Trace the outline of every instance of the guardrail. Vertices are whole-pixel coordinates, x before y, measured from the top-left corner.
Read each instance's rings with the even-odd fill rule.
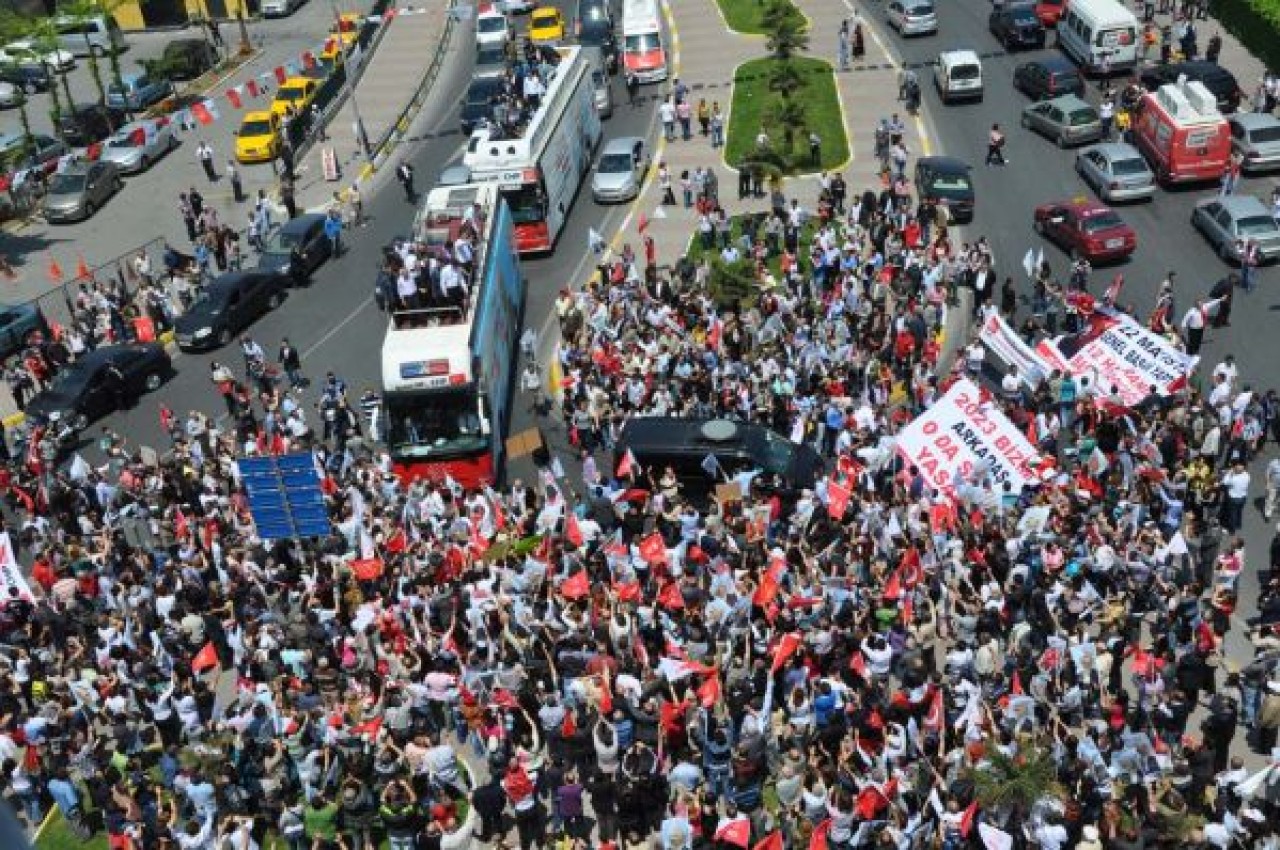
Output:
[[[372,165],[376,169],[382,166],[391,152],[400,143],[412,122],[412,117],[420,109],[435,81],[447,55],[453,29],[457,20],[458,0],[450,0],[445,26],[432,61],[409,102],[382,138],[374,145],[371,159]]]

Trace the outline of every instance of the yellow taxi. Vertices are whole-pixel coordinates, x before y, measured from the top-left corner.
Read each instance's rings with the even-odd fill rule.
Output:
[[[236,134],[235,152],[237,160],[242,163],[253,163],[268,162],[275,159],[279,152],[281,119],[276,113],[263,110],[246,113]]]
[[[271,107],[271,112],[278,117],[284,117],[291,106],[295,115],[303,114],[307,110],[319,87],[319,81],[309,77],[290,77],[278,89]]]
[[[533,11],[529,20],[529,38],[535,43],[555,44],[563,40],[565,33],[564,19],[560,10],[554,7],[543,7]]]

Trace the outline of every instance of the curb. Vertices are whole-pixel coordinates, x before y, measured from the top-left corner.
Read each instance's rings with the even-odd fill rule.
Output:
[[[20,411],[6,416],[0,421],[6,430],[21,427],[26,421],[25,412]],[[163,345],[168,353],[173,354],[173,350],[176,346],[174,332],[170,330],[158,334],[156,341]],[[41,827],[42,831],[48,820],[47,816],[45,822]]]

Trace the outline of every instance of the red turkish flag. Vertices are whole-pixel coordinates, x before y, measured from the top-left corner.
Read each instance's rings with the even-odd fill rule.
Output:
[[[283,85],[288,78],[287,70],[282,66],[278,66],[273,69],[273,73],[276,79],[278,84]]]
[[[913,623],[914,619],[913,597],[909,594],[902,604],[902,615],[903,623],[909,626]]]
[[[214,119],[206,104],[202,102],[194,103],[190,108],[192,114],[200,124],[206,126],[212,123]]]
[[[490,696],[490,702],[501,708],[513,710],[520,708],[517,698],[509,691],[501,688],[496,688]]]
[[[788,633],[781,636],[775,649],[771,665],[771,673],[775,673],[785,665],[787,661],[796,651],[802,643],[802,637],[796,633]]]
[[[206,669],[217,666],[218,660],[215,645],[210,641],[203,646],[192,659],[191,664],[192,672],[199,673]]]
[[[934,688],[928,711],[925,716],[923,724],[926,731],[941,731],[945,721],[945,715],[942,690],[938,688]]]
[[[642,588],[638,582],[631,582],[622,584],[614,582],[613,588],[616,598],[622,602],[632,602],[639,601],[642,595]]]
[[[637,464],[635,457],[631,450],[627,449],[618,463],[616,470],[616,478],[630,478],[636,470]]]
[[[867,670],[865,658],[861,651],[855,651],[851,657],[849,667],[855,674],[865,681],[871,681]]]
[[[752,598],[753,605],[763,608],[768,606],[776,598],[779,588],[778,582],[771,570],[762,575],[760,584],[755,591]]]
[[[361,581],[371,581],[376,579],[382,575],[384,566],[382,560],[375,558],[359,559],[350,562],[350,567],[355,577]]]
[[[1015,695],[1024,695],[1024,690],[1021,681],[1019,671],[1015,669],[1012,676],[1010,692]]]
[[[243,104],[240,92],[235,88],[226,90],[225,94],[226,98],[235,109],[241,109]]]
[[[923,582],[923,569],[919,551],[913,545],[904,554],[899,565],[899,570],[902,575],[902,581],[908,590]]]
[[[383,717],[376,717],[354,727],[350,730],[353,735],[368,735],[371,737],[376,737],[382,726],[383,722]]]
[[[896,600],[901,597],[902,593],[901,581],[897,569],[890,576],[885,585],[882,595],[889,600]]]
[[[579,522],[575,513],[571,511],[567,511],[564,527],[564,536],[566,541],[576,547],[582,547],[584,539]]]
[[[783,850],[783,838],[780,830],[774,830],[767,835],[754,846],[753,850]]]
[[[855,811],[862,820],[874,820],[881,811],[888,807],[891,797],[896,794],[897,782],[895,778],[881,787],[870,785],[860,791],[855,801]]]
[[[975,800],[966,808],[962,816],[960,824],[960,829],[962,837],[968,837],[972,830],[975,824],[976,815],[978,810],[978,802]]]
[[[1039,661],[1038,665],[1042,670],[1047,672],[1053,670],[1060,664],[1061,658],[1060,652],[1054,648],[1049,648],[1044,652]]]
[[[568,599],[576,599],[586,597],[590,592],[590,583],[585,571],[579,571],[561,584],[559,592],[563,596]]]
[[[841,520],[845,514],[851,495],[851,488],[839,483],[833,479],[828,484],[828,512],[830,517],[835,520]]]
[[[746,850],[750,844],[751,823],[748,819],[741,817],[729,821],[718,828],[714,836],[715,840],[725,842]]]
[[[685,605],[683,597],[680,592],[678,584],[671,582],[666,585],[659,594],[658,600],[658,604],[663,607],[671,609],[683,609]]]
[[[697,694],[702,706],[708,709],[713,708],[721,699],[721,687],[718,672],[714,670],[697,689]],[[746,843],[742,843],[741,847],[747,847]]]
[[[503,782],[504,788],[513,803],[521,801],[533,794],[535,790],[534,784],[521,764],[518,762],[509,770]]]
[[[667,558],[666,545],[661,534],[657,532],[653,532],[641,541],[639,548],[640,556],[651,566],[655,566],[666,563]]]
[[[827,818],[818,824],[814,829],[811,835],[809,846],[809,850],[828,850],[828,837],[832,824],[831,818]]]

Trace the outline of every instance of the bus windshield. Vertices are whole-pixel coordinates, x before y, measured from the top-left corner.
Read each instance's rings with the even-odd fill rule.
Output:
[[[545,217],[545,210],[538,187],[534,184],[529,184],[516,189],[502,192],[510,208],[514,225],[542,222]]]
[[[661,45],[658,33],[647,33],[645,34],[634,34],[625,36],[624,47],[625,52],[630,53],[648,53],[660,49]]]
[[[436,459],[478,454],[489,450],[489,441],[481,426],[475,387],[452,389],[416,394],[387,393],[385,400],[387,409],[386,424],[388,431],[387,442],[394,457]]]

